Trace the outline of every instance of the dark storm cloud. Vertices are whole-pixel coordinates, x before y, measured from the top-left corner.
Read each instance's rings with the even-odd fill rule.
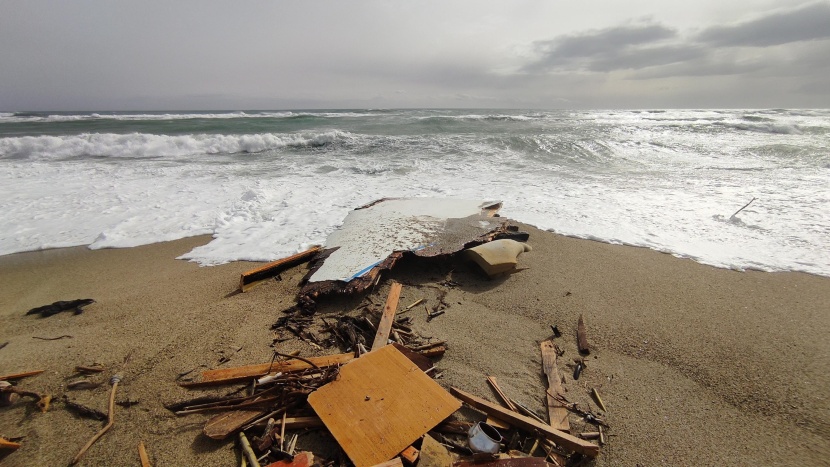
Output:
[[[716,46],[745,46],[762,47],[786,44],[794,42],[824,39],[830,38],[830,3],[819,3],[793,10],[773,13],[754,20],[727,26],[715,26],[704,30],[696,37],[699,41]]]
[[[534,74],[578,72],[583,71],[603,73],[629,70],[631,79],[647,79],[686,76],[720,76],[756,73],[760,70],[772,70],[786,62],[795,61],[791,57],[799,51],[798,45],[830,39],[830,3],[817,3],[794,9],[777,11],[751,20],[729,25],[712,26],[692,35],[684,35],[663,25],[651,23],[616,27],[560,36],[550,40],[535,42],[534,47],[539,58],[523,67],[524,72]],[[740,48],[791,47],[791,54],[766,54],[763,59],[757,57],[741,58]],[[804,72],[817,71],[828,60],[824,57]]]
[[[608,28],[576,35],[563,36],[547,41],[540,41],[534,44],[535,48],[542,56],[539,60],[527,66],[525,70],[533,72],[552,70],[563,68],[584,67],[592,70],[595,63],[599,68],[605,68],[602,63],[611,64],[620,57],[637,50],[636,47],[664,40],[675,36],[676,32],[661,25],[649,24],[626,26]]]

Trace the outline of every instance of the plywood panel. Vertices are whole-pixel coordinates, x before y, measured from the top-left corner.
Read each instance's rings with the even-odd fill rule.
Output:
[[[357,467],[368,467],[391,459],[458,409],[462,404],[428,376],[393,346],[385,346],[343,366],[337,379],[309,395],[307,400],[340,445]]]

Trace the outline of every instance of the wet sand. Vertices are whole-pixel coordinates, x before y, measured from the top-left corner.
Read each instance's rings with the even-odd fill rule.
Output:
[[[598,389],[608,409],[609,437],[595,465],[827,465],[830,451],[830,278],[794,273],[742,272],[718,269],[644,249],[569,238],[527,227],[534,250],[520,257],[521,272],[496,280],[485,279],[473,264],[462,261],[407,261],[390,273],[373,293],[373,301],[383,304],[391,278],[403,283],[401,305],[446,293],[447,312],[427,323],[422,310],[413,313],[417,333],[449,342],[449,350],[438,363],[443,387],[455,386],[496,401],[484,378],[495,375],[506,393],[540,413],[545,413],[539,342],[550,337],[552,324],[564,332],[555,342],[565,351],[559,365],[568,399],[597,410],[589,396],[591,388]],[[117,407],[115,425],[87,454],[80,465],[138,465],[137,444],[144,441],[154,465],[236,465],[234,441],[216,442],[200,434],[208,415],[174,416],[162,404],[198,396],[203,392],[181,388],[174,382],[181,372],[269,361],[273,335],[269,328],[292,303],[306,266],[299,266],[245,294],[234,294],[241,273],[259,264],[241,262],[206,268],[174,258],[211,239],[198,237],[127,249],[91,251],[81,247],[0,256],[0,342],[10,342],[0,350],[0,374],[42,369],[45,373],[19,381],[21,388],[63,396],[105,412],[110,386],[105,382],[116,371],[124,376],[115,399],[139,401],[130,408]],[[65,466],[103,423],[76,417],[58,401],[43,415],[25,401],[0,410],[0,436],[23,437],[22,448],[3,459],[4,466]],[[80,316],[65,312],[45,319],[24,315],[31,307],[78,298],[96,299]],[[584,317],[592,350],[581,378],[574,381],[570,364],[577,355],[575,329],[580,313]],[[67,390],[76,366],[102,363],[108,370],[93,380],[105,383],[93,390]],[[360,300],[331,300],[320,305],[319,316],[335,315],[355,307]],[[280,351],[301,350],[304,357],[320,353],[305,343],[293,340],[280,344]],[[326,442],[325,436],[303,435],[298,446],[317,448]],[[574,432],[590,428],[571,415]]]

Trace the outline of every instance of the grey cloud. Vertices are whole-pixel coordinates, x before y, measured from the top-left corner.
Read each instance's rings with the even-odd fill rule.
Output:
[[[798,9],[770,14],[757,19],[729,26],[715,26],[704,30],[697,36],[698,40],[716,46],[751,46],[760,47],[778,45],[801,41],[817,40],[830,38],[830,3],[817,3]]]
[[[588,66],[588,70],[603,72],[630,69],[639,69],[682,62],[703,57],[707,53],[704,49],[693,46],[662,46],[637,49],[627,49],[615,54],[609,54],[599,57]]]
[[[526,67],[526,71],[537,72],[561,68],[586,59],[594,59],[600,62],[612,62],[617,57],[624,54],[630,48],[664,40],[675,36],[677,32],[660,25],[647,24],[636,26],[625,26],[609,28],[577,35],[562,36],[548,41],[540,41],[535,44],[536,50],[541,54],[541,58]]]

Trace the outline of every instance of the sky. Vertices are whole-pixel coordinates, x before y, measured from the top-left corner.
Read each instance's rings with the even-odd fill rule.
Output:
[[[830,108],[830,1],[768,0],[609,0],[341,1],[259,0],[241,1],[0,0],[0,111],[97,110],[221,110],[355,108],[523,108],[560,109],[667,108]]]

